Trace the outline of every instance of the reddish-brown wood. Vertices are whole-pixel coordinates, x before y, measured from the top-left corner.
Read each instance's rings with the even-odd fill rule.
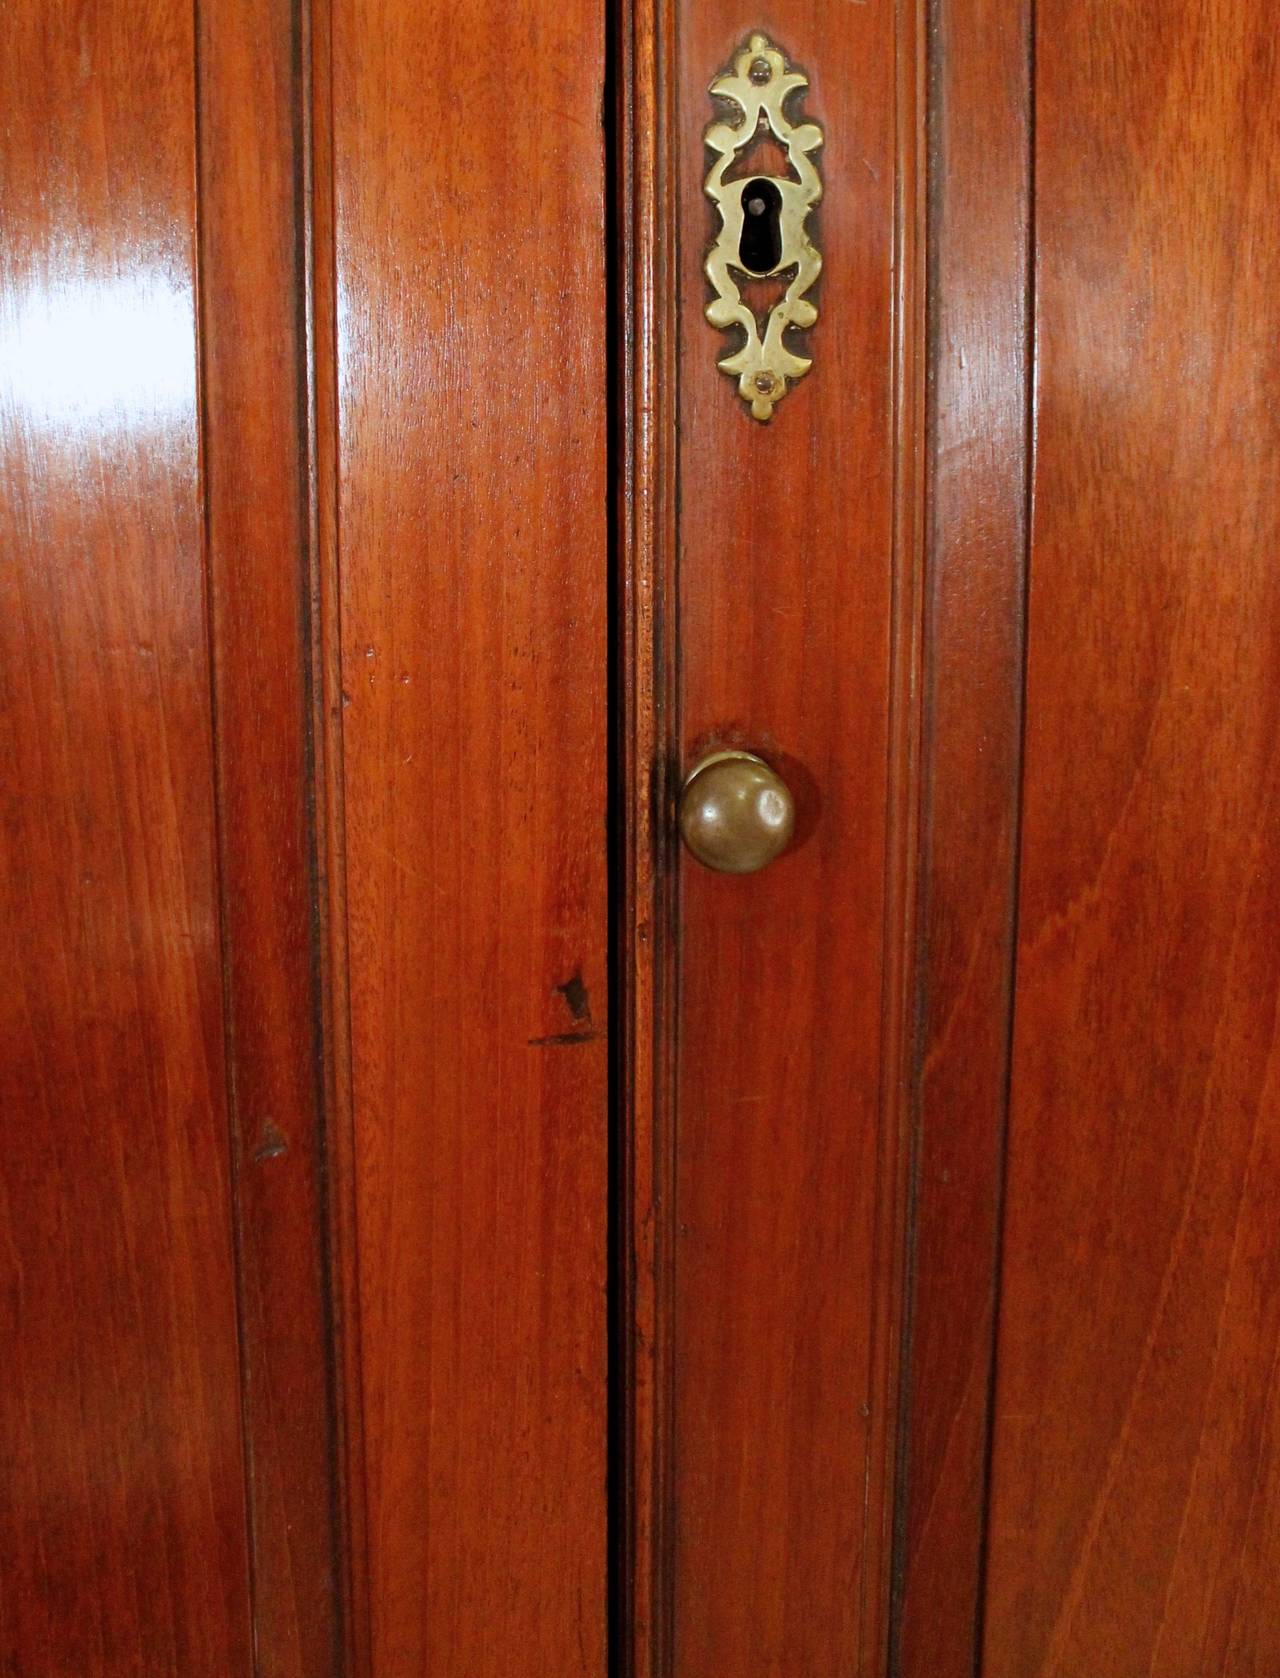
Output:
[[[1221,0],[1038,0],[1035,183],[1038,351],[1024,824],[1017,834],[1029,471],[1030,1],[935,0],[930,9],[930,405],[923,429],[919,248],[922,7],[636,0],[617,10],[618,484],[608,481],[604,34],[610,10],[584,0],[427,10],[402,0],[232,0],[188,14],[54,3],[1,23],[0,486],[5,1104],[0,1667],[14,1673],[391,1678],[425,1671],[605,1678],[606,1472],[615,1491],[614,1664],[634,1678],[944,1678],[1272,1678],[1280,1664],[1280,1254],[1276,1243],[1277,615],[1277,47],[1264,16]],[[757,26],[811,73],[808,110],[826,129],[815,366],[765,429],[747,418],[703,318],[707,83]],[[714,743],[762,749],[798,792],[800,841],[762,876],[718,878],[675,856],[672,805],[681,770]],[[610,489],[618,524],[617,911],[617,1266],[606,1277],[606,599]],[[916,1119],[907,1385],[897,1406],[908,1118]],[[606,1438],[606,1282],[616,1289],[613,1467]],[[886,1588],[896,1444],[901,1473],[893,1650]]]
[[[203,455],[207,516],[225,979],[237,1228],[240,1250],[243,1369],[258,1671],[307,1678],[333,1671],[339,1623],[323,1180],[313,797],[307,342],[305,301],[305,38],[293,0],[222,0],[199,8],[200,229]]]
[[[891,715],[910,629],[895,630],[895,578],[911,599],[912,534],[898,524],[899,355],[894,274],[909,297],[913,190],[903,190],[902,44],[915,38],[897,8],[787,4],[750,16],[718,1],[680,9],[675,50],[679,207],[679,643],[684,766],[715,743],[744,743],[772,758],[798,795],[800,842],[760,876],[733,879],[682,863],[674,1200],[661,1209],[670,1244],[669,1462],[672,1527],[670,1671],[676,1675],[877,1672],[887,1424],[883,1303],[894,1273],[878,1190],[896,1179],[897,1087],[882,1054],[899,1012],[889,938],[900,935],[907,803],[896,795],[909,730]],[[764,28],[812,78],[805,110],[824,126],[820,320],[810,335],[814,366],[765,428],[752,420],[716,361],[727,341],[705,322],[702,263],[713,219],[703,193],[709,82],[741,44],[748,24]]]
[[[1022,634],[1027,502],[1030,111],[1029,8],[1002,0],[941,0],[931,8],[929,85],[930,251],[928,534],[918,1005],[911,1302],[898,1537],[895,1670],[903,1678],[972,1678],[981,1581],[998,1218],[1012,990],[1016,822],[1021,725]]]
[[[1036,51],[1037,422],[1018,964],[985,1636],[986,1678],[1261,1678],[1280,1670],[1280,1244],[1275,1236],[1280,1133],[1276,1016],[1280,993],[1277,746],[1280,696],[1280,518],[1275,206],[1280,185],[1280,65],[1273,16],[1233,1],[1039,0]]]
[[[0,27],[0,190],[6,225],[0,248],[0,667],[4,672],[0,925],[4,946],[0,1227],[4,1232],[0,1402],[0,1668],[26,1678],[62,1673],[244,1675],[252,1671],[214,838],[214,796],[198,462],[195,295],[195,56],[191,8],[50,4],[6,7]]]
[[[605,1658],[606,778],[606,307],[604,261],[604,11],[581,0],[493,10],[474,2],[426,10],[405,0],[334,0],[332,44],[334,233],[337,286],[337,561],[346,845],[355,1275],[367,1498],[367,1644],[374,1672],[603,1674]]]

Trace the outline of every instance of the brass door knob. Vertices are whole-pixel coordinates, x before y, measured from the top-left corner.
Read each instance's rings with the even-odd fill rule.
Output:
[[[689,850],[701,864],[718,871],[739,874],[756,872],[785,851],[794,831],[794,801],[784,781],[759,757],[747,751],[730,750],[714,753],[697,764],[686,778],[680,795],[678,816],[681,833]]]

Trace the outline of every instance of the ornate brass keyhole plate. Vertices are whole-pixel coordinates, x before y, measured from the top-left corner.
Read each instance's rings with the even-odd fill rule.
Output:
[[[718,117],[704,131],[705,145],[717,155],[705,181],[705,191],[719,209],[720,229],[705,262],[705,271],[716,294],[705,310],[708,320],[718,328],[740,327],[746,336],[741,347],[717,363],[723,371],[738,378],[738,392],[758,421],[767,421],[792,383],[808,371],[812,360],[797,353],[786,342],[788,330],[810,328],[818,316],[816,306],[806,295],[818,276],[823,261],[805,226],[810,212],[821,196],[822,183],[811,155],[822,145],[822,130],[812,121],[794,125],[785,113],[788,100],[808,87],[808,77],[787,65],[783,53],[763,34],[755,33],[737,55],[731,72],[719,76],[709,87],[714,99],[731,102],[743,113],[737,125]],[[729,168],[765,128],[786,150],[790,174],[726,177]],[[761,323],[744,298],[736,277],[786,280],[785,291]]]

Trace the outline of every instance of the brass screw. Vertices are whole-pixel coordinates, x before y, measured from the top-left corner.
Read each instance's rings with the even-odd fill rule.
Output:
[[[762,372],[755,376],[754,383],[756,390],[762,394],[767,394],[774,389],[774,378],[770,373]]]
[[[752,82],[758,85],[768,83],[772,76],[772,69],[766,58],[758,57],[750,64],[749,75]]]

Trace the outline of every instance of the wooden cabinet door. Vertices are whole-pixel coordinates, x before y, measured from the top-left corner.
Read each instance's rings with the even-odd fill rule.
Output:
[[[643,1038],[631,1137],[638,1258],[633,1426],[637,1629],[643,1671],[1061,1678],[1263,1674],[1278,1669],[1276,1346],[1278,1336],[1275,845],[1277,349],[1270,298],[1280,249],[1268,218],[1280,160],[1274,28],[1226,1],[1025,6],[939,0],[919,35],[914,8],[773,6],[758,22],[807,73],[806,113],[823,122],[819,316],[805,342],[814,362],[766,425],[753,425],[704,352],[708,82],[748,32],[720,6],[656,8],[658,31],[633,42],[658,137],[634,167],[657,258],[635,269],[662,424],[637,407],[634,482],[657,503],[636,526],[637,609],[632,641],[641,669],[656,622],[659,657],[636,687],[636,834],[643,834],[651,756],[666,770],[658,828],[669,835],[681,779],[708,749],[750,746],[791,779],[799,820],[791,850],[758,876],[717,876],[661,847],[658,875],[635,871],[631,973]]]
[[[346,1388],[363,1656],[373,1674],[452,1672],[496,1678],[524,1670],[597,1678],[605,1674],[607,1083],[606,723],[608,550],[604,10],[593,2],[424,8],[407,0],[335,0],[328,49],[334,332],[324,435],[331,452],[329,563],[331,743],[341,763],[339,896],[344,1017],[351,1033],[338,1168],[344,1188],[343,1303],[351,1329]]]
[[[199,5],[17,0],[0,13],[0,622],[4,1149],[0,1156],[0,1673],[48,1678],[1256,1678],[1280,1671],[1275,855],[1277,94],[1275,29],[1233,0],[770,0],[516,0],[206,0]],[[682,793],[701,763],[747,752],[790,841],[754,873],[707,866],[694,847],[735,810]]]
[[[4,670],[4,1077],[0,1670],[19,1678],[309,1678],[348,1673],[605,1674],[607,1215],[606,735],[608,545],[604,7],[234,0],[203,5],[18,1],[0,19],[0,186],[6,226],[0,258],[0,656]]]

